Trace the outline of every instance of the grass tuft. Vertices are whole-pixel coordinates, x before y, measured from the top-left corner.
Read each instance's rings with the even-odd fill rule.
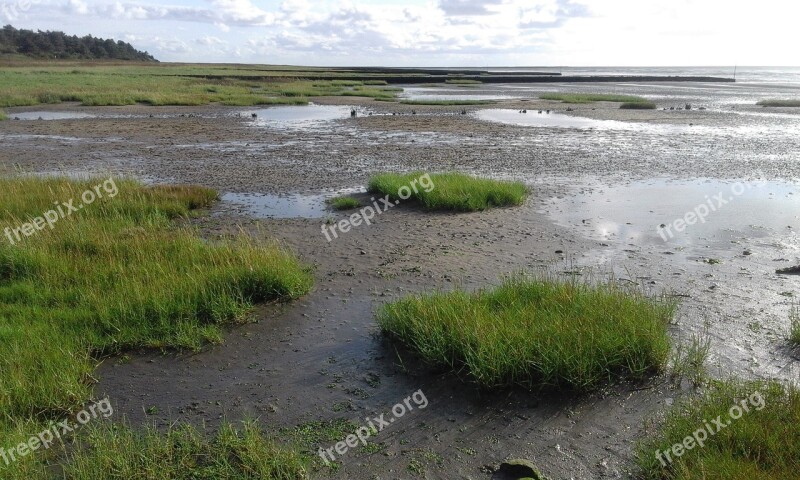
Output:
[[[623,378],[644,379],[648,374],[663,370],[670,350],[667,326],[674,313],[674,305],[649,299],[639,292],[625,289],[613,282],[606,285],[594,286],[578,282],[518,275],[508,278],[497,288],[469,293],[462,291],[413,296],[383,306],[376,316],[384,335],[399,341],[430,365],[465,372],[477,384],[486,388],[513,385],[591,390]]]
[[[714,382],[709,390],[700,396],[675,405],[667,414],[658,431],[637,446],[637,461],[642,471],[640,478],[647,480],[748,480],[756,478],[766,480],[779,480],[795,478],[800,467],[800,391],[794,386],[784,386],[777,382],[729,380]],[[691,449],[684,449],[680,457],[672,452],[673,445],[682,444],[696,432],[708,429],[708,424],[714,433],[708,434],[703,446],[694,443]],[[656,452],[670,452],[671,463],[665,459],[666,467],[656,456]],[[737,419],[730,415],[735,404],[742,410],[741,417]],[[718,426],[710,422],[716,418],[728,425],[718,431]]]
[[[800,107],[800,100],[776,99],[768,99],[757,102],[757,105],[768,107]]]
[[[21,177],[0,180],[0,267],[0,372],[0,417],[20,419],[60,417],[82,405],[91,393],[90,377],[96,356],[140,347],[197,349],[205,342],[220,342],[224,325],[245,321],[250,307],[259,302],[294,299],[309,291],[313,279],[307,268],[278,244],[258,242],[244,235],[229,241],[210,242],[199,238],[192,228],[176,226],[173,220],[189,216],[193,210],[209,206],[218,197],[215,191],[195,186],[170,186],[148,187],[129,180],[115,180],[117,195],[108,194],[56,223],[12,245],[5,228],[13,229],[55,207],[53,201],[80,203],[81,194],[103,181]]]
[[[64,478],[75,480],[92,480],[101,478],[118,479],[166,479],[170,480],[204,478],[287,480],[307,479],[306,462],[295,450],[281,446],[265,436],[254,422],[245,422],[239,430],[230,424],[223,425],[213,437],[209,438],[206,433],[190,426],[171,427],[164,435],[152,427],[138,433],[127,426],[104,424],[89,427],[74,450],[68,454],[63,467]]]
[[[329,205],[336,210],[346,210],[353,209],[363,206],[359,200],[349,196],[340,196],[328,200]]]
[[[789,341],[796,346],[800,346],[800,310],[796,307],[791,310],[790,316],[790,326]]]
[[[483,84],[483,82],[479,80],[469,79],[448,79],[444,82],[447,84],[460,85],[479,85]]]
[[[599,101],[637,103],[645,103],[649,101],[644,98],[637,96],[628,95],[610,94],[573,93],[547,93],[540,95],[539,99],[561,101],[565,103],[579,104],[588,103]]]
[[[416,186],[416,188],[410,188],[410,198],[416,201],[429,210],[447,210],[468,212],[484,210],[492,207],[515,206],[522,205],[529,194],[528,188],[521,182],[517,182],[478,178],[459,173],[424,174],[418,172],[405,174],[387,173],[372,177],[368,184],[368,192],[382,195],[388,195],[391,199],[403,201],[398,195],[401,188]],[[419,179],[427,179],[426,183],[419,181]]]

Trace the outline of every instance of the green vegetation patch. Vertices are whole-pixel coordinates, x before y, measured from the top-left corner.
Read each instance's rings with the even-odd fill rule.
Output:
[[[768,107],[800,107],[800,100],[776,99],[768,99],[757,102],[757,105]]]
[[[91,386],[87,381],[95,365],[95,356],[136,347],[196,349],[205,342],[220,342],[223,325],[244,321],[253,303],[294,299],[306,293],[312,285],[312,274],[294,256],[275,243],[261,243],[244,236],[225,241],[204,241],[191,228],[174,224],[173,220],[188,216],[192,210],[209,206],[218,197],[215,191],[193,186],[147,187],[129,180],[70,180],[59,178],[0,178],[0,313],[0,404],[1,417],[18,419],[59,417],[81,405],[90,396]],[[81,196],[102,183],[104,196],[37,232],[18,241],[13,230],[57,207],[53,202],[81,204]]]
[[[459,85],[479,85],[483,84],[483,82],[479,80],[469,79],[449,79],[444,82],[448,84]]]
[[[640,103],[648,102],[648,100],[642,97],[629,95],[609,94],[574,93],[547,93],[540,95],[539,99],[561,101],[565,103],[580,104],[600,101],[615,102]]]
[[[357,199],[349,196],[341,196],[330,199],[328,202],[331,207],[336,210],[345,210],[354,209],[362,206],[361,202]]]
[[[81,438],[76,449],[69,454],[64,465],[64,478],[75,480],[116,479],[152,479],[185,480],[202,478],[213,479],[241,479],[294,480],[307,478],[306,461],[294,450],[281,446],[261,432],[254,422],[246,422],[240,430],[229,424],[225,425],[211,438],[205,433],[190,426],[172,427],[165,435],[151,428],[141,432],[135,431],[126,426],[101,425],[97,427],[92,426]]]
[[[238,106],[282,104],[295,105],[308,103],[308,98],[319,96],[356,96],[384,100],[394,100],[400,88],[377,85],[366,86],[366,82],[347,80],[314,81],[283,77],[271,77],[268,72],[261,72],[263,76],[250,79],[241,77],[255,72],[231,69],[221,69],[209,66],[141,65],[132,66],[99,64],[94,66],[68,69],[65,62],[35,66],[15,66],[0,68],[0,108],[69,102],[77,102],[89,106],[132,105],[136,104],[193,106],[214,103]]]
[[[794,308],[790,314],[790,326],[789,341],[796,346],[800,346],[800,309]]]
[[[678,404],[669,411],[656,433],[638,445],[637,461],[642,470],[642,479],[649,480],[747,480],[751,479],[778,480],[797,478],[800,470],[800,391],[794,386],[785,386],[775,382],[731,380],[713,383],[708,391],[699,396]]]
[[[493,207],[514,206],[522,205],[529,194],[529,190],[524,183],[516,181],[507,181],[479,178],[459,173],[424,174],[420,172],[404,174],[390,173],[377,175],[371,178],[368,184],[368,192],[380,195],[388,195],[391,199],[404,201],[397,193],[408,187],[411,198],[429,210],[478,211]]]
[[[452,292],[413,296],[383,306],[376,316],[384,334],[399,341],[431,365],[464,372],[481,387],[516,385],[528,387],[551,387],[590,390],[623,378],[641,379],[664,368],[670,349],[667,327],[674,313],[674,304],[647,298],[637,291],[625,289],[614,283],[596,286],[576,282],[518,275],[506,279],[499,287],[470,293],[458,290]]]

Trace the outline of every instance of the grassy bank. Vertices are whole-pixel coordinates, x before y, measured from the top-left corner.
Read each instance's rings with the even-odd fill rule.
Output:
[[[757,102],[757,105],[768,107],[800,107],[800,100],[771,99],[768,99]]]
[[[404,186],[410,189],[410,198],[429,210],[478,211],[493,207],[514,206],[523,204],[529,192],[527,187],[521,182],[504,181],[478,178],[458,173],[428,174],[429,183],[416,182],[425,175],[420,172],[405,174],[386,173],[372,177],[368,184],[368,192],[383,196],[387,195],[392,199],[404,201],[397,194]],[[415,184],[417,189],[411,188]]]
[[[479,80],[465,79],[448,79],[444,82],[447,84],[456,85],[466,85],[468,86],[481,85],[484,83]]]
[[[778,480],[797,478],[800,467],[800,391],[795,387],[787,387],[775,382],[748,382],[735,380],[714,383],[709,390],[700,396],[679,404],[668,412],[657,433],[640,444],[637,455],[643,478],[647,480],[747,480],[751,479]],[[703,428],[707,436],[701,447],[697,441],[703,437]],[[676,454],[674,446],[683,444],[680,455]],[[724,429],[713,423],[714,418],[720,420]],[[661,461],[655,452],[661,452]]]
[[[539,99],[548,100],[560,101],[564,103],[577,104],[583,104],[601,101],[612,102],[619,102],[633,104],[648,103],[649,101],[642,97],[629,95],[609,94],[574,93],[546,93],[541,95]]]
[[[472,293],[461,291],[415,296],[384,305],[377,314],[378,322],[384,334],[402,343],[430,365],[465,372],[471,380],[483,387],[518,385],[529,387],[560,387],[586,391],[623,378],[641,379],[664,368],[670,348],[667,326],[673,314],[674,305],[649,299],[639,293],[625,290],[614,284],[592,286],[576,282],[518,276],[505,280],[501,286]]]
[[[87,106],[132,105],[136,104],[193,106],[214,103],[237,106],[284,104],[307,104],[309,98],[319,96],[355,96],[379,99],[394,99],[399,89],[385,86],[379,81],[330,80],[326,81],[303,80],[299,76],[306,72],[273,72],[277,74],[295,74],[299,77],[272,76],[273,71],[258,71],[242,68],[182,65],[111,65],[100,63],[90,66],[82,65],[71,68],[56,64],[35,67],[11,67],[0,70],[0,107],[28,106],[66,102],[78,102]],[[254,74],[252,79],[246,78],[250,72]]]
[[[213,203],[217,193],[200,187],[147,187],[132,181],[16,178],[0,180],[0,322],[0,431],[0,439],[27,437],[41,430],[44,422],[63,418],[82,406],[91,396],[91,375],[99,356],[136,347],[197,349],[205,342],[220,342],[225,325],[246,321],[251,306],[258,302],[289,300],[301,296],[311,288],[312,274],[291,254],[275,243],[259,243],[245,236],[222,242],[206,242],[190,228],[178,226],[175,221]],[[16,239],[15,230],[57,208],[68,213],[71,199],[78,210],[55,221],[52,229],[38,221],[43,229],[27,228],[33,234]],[[102,197],[79,208],[85,191],[91,191]]]

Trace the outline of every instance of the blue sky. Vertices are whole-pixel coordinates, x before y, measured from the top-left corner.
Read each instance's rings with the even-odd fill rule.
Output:
[[[335,66],[344,65],[431,66],[623,65],[628,66],[672,65],[799,65],[797,50],[800,38],[795,22],[800,6],[784,0],[763,0],[757,3],[710,0],[359,0],[344,1],[176,0],[0,0],[0,21],[20,28],[59,30],[72,34],[122,39],[164,61],[258,63]]]

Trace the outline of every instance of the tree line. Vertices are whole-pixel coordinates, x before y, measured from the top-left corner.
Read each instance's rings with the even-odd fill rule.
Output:
[[[0,54],[18,54],[38,58],[71,59],[107,59],[141,61],[158,61],[148,53],[137,50],[129,43],[107,39],[97,38],[90,35],[79,37],[75,35],[70,36],[58,31],[37,31],[17,29],[10,25],[6,25],[0,32]]]

